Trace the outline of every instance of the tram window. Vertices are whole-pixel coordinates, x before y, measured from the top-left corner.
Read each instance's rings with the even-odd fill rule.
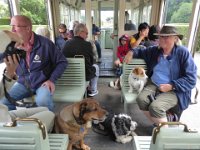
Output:
[[[192,10],[193,0],[183,0],[179,1],[175,0],[166,0],[165,8],[165,14],[163,19],[163,23],[161,24],[167,24],[171,25],[176,26],[180,33],[184,35],[184,39],[182,40],[182,44],[185,45],[186,45],[187,37],[189,26],[190,18],[192,18]]]
[[[0,0],[0,30],[4,29],[9,30],[12,28],[9,26],[10,22],[10,15],[11,17],[8,0]]]
[[[61,22],[59,23],[63,23],[67,25],[68,27],[71,18],[70,17],[70,7],[67,5],[65,5],[62,3],[59,4],[60,14],[60,20]]]
[[[113,21],[114,15],[114,11],[101,11],[101,28],[113,28]]]
[[[81,10],[80,13],[80,22],[84,23],[86,18],[85,15],[85,10]]]
[[[136,31],[138,26],[141,22],[147,22],[149,25],[150,21],[151,11],[152,6],[151,5],[151,1],[149,0],[139,0],[135,1],[126,1],[126,9],[129,17],[128,18],[126,13],[125,16],[125,26],[127,22],[128,24],[128,21],[131,21],[136,27]]]
[[[132,16],[133,23],[137,26],[138,26],[139,22],[138,23],[139,13],[139,8],[135,9],[134,9],[132,13],[133,18]]]
[[[142,15],[143,13],[142,22],[146,22],[150,23],[150,15],[148,14],[151,14],[151,7],[153,6],[150,5],[146,5],[148,6],[144,6],[143,11]]]
[[[22,15],[24,15],[29,16],[27,17],[31,18],[33,24],[33,28],[34,32],[35,30],[38,26],[39,24],[39,26],[44,25],[46,26],[48,24],[47,15],[46,7],[45,2],[44,0],[21,0],[19,1],[20,11]]]

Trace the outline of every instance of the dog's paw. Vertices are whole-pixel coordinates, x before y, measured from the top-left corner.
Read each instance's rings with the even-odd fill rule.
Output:
[[[125,144],[126,143],[131,141],[133,137],[132,136],[128,136],[125,138],[121,139],[121,143]]]
[[[81,147],[82,150],[90,150],[90,147],[87,145],[83,144]]]
[[[138,135],[134,132],[132,132],[131,134],[132,136],[136,136]]]

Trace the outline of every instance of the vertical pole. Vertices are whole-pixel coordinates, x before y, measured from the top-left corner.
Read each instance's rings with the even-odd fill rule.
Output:
[[[91,0],[85,0],[85,11],[86,15],[85,13],[86,19],[86,24],[88,31],[88,40],[92,40],[92,27],[91,12]]]
[[[118,16],[119,2],[121,0],[114,0],[114,21],[113,32],[114,36],[113,43],[113,61],[116,60],[116,54],[118,43]]]

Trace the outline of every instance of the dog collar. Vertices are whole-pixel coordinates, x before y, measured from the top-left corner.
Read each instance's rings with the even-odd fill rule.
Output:
[[[79,125],[81,125],[85,123],[85,121],[79,117],[76,117],[73,112],[73,116],[76,121]]]

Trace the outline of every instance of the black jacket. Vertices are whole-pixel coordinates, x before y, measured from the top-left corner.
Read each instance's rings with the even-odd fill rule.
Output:
[[[88,81],[95,77],[95,74],[96,70],[94,66],[93,65],[94,61],[93,56],[92,47],[91,43],[86,41],[83,38],[76,36],[72,39],[67,41],[65,45],[62,50],[63,54],[67,57],[72,58],[76,55],[83,55],[85,59],[86,78],[86,81]]]

